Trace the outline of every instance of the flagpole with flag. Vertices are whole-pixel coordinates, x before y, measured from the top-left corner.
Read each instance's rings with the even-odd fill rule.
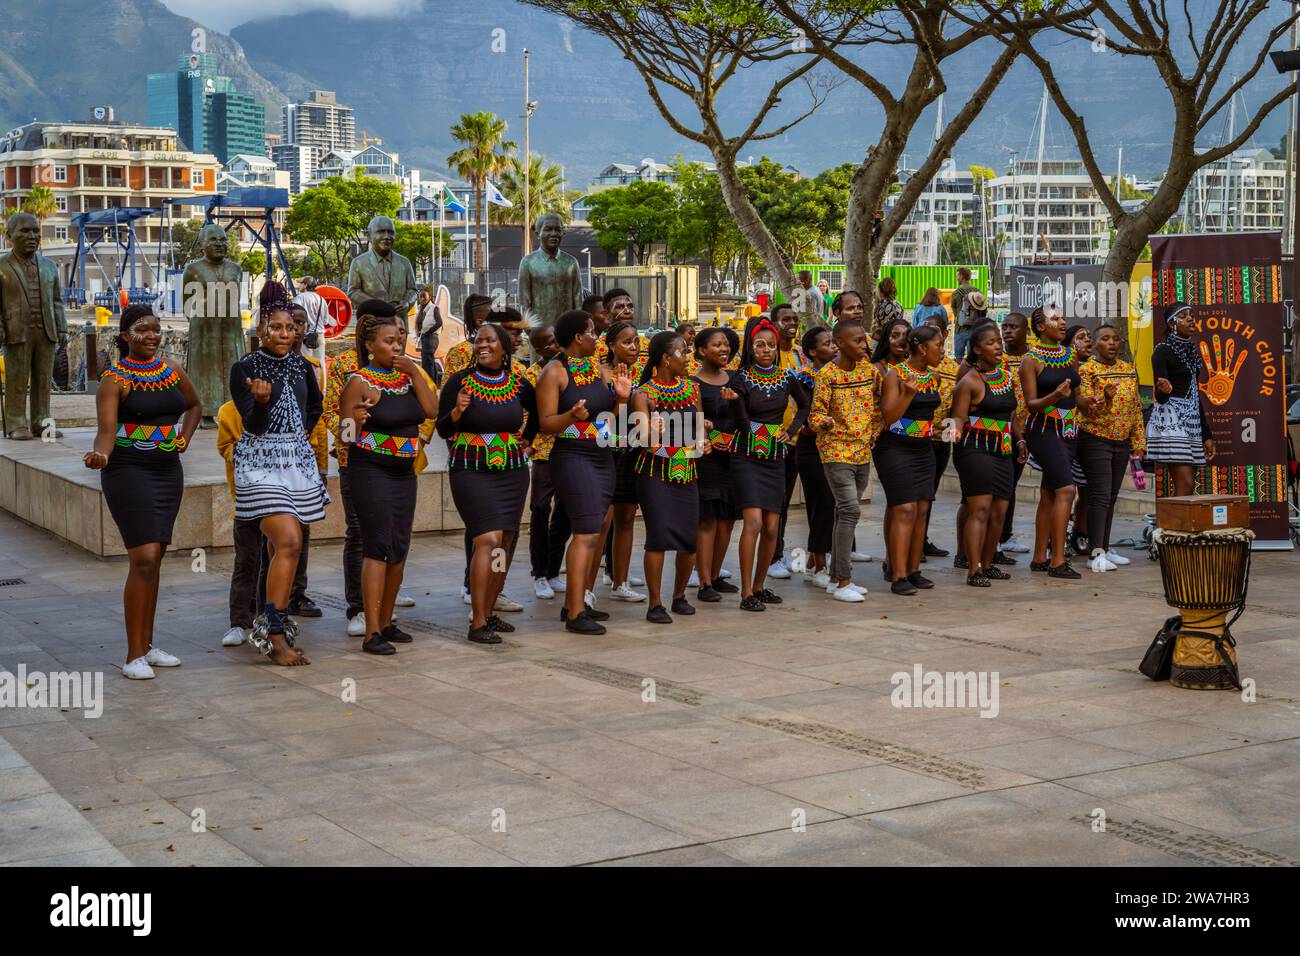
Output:
[[[513,208],[513,203],[504,196],[496,185],[489,180],[486,183],[485,197],[489,208],[485,217],[485,249],[484,276],[486,285],[490,287],[490,206],[495,205],[505,208]],[[486,291],[491,294],[490,288]]]

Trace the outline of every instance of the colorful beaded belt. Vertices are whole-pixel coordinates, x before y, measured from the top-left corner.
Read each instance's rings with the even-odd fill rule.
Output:
[[[982,450],[1003,455],[1010,455],[1012,446],[1011,421],[971,415],[965,427],[962,439],[963,446],[978,448]]]
[[[1076,437],[1078,428],[1077,415],[1077,408],[1072,407],[1063,409],[1053,406],[1049,406],[1041,412],[1031,415],[1029,420],[1030,424],[1042,424],[1042,430],[1046,429],[1048,421],[1052,423],[1050,428],[1063,438],[1070,439]]]
[[[694,481],[698,475],[695,460],[701,456],[701,450],[695,446],[676,446],[664,445],[653,448],[643,449],[637,463],[638,472],[650,474],[665,481],[674,482],[687,482]]]
[[[900,418],[888,427],[889,432],[901,437],[923,439],[931,438],[934,428],[934,422],[930,419],[919,420],[904,418]]]
[[[418,456],[420,447],[420,440],[418,436],[398,436],[362,430],[358,432],[355,443],[356,447],[373,453],[401,458],[414,458]]]
[[[722,432],[715,429],[709,432],[708,440],[715,451],[724,452],[730,451],[733,448],[735,439],[735,433]]]
[[[578,422],[570,425],[557,434],[558,438],[600,441],[610,445],[612,440],[608,420]]]
[[[177,452],[186,447],[186,441],[178,425],[150,425],[119,423],[114,444],[120,447],[131,447],[138,450],[158,450],[166,452]]]
[[[754,457],[763,458],[775,458],[782,457],[787,446],[777,437],[783,430],[783,426],[779,423],[760,423],[750,421],[750,432],[748,446],[748,453]]]
[[[516,433],[472,433],[458,432],[453,437],[450,448],[450,460],[454,463],[459,454],[461,467],[485,467],[492,470],[503,470],[520,467],[526,461]]]

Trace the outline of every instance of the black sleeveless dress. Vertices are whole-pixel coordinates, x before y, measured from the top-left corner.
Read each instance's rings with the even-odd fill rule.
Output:
[[[1071,347],[1063,346],[1058,349],[1039,345],[1031,348],[1027,354],[1035,357],[1041,365],[1037,380],[1037,393],[1041,397],[1054,391],[1061,382],[1068,379],[1071,385],[1070,395],[1040,412],[1030,412],[1026,424],[1026,441],[1035,461],[1042,470],[1041,487],[1051,491],[1075,485],[1072,472],[1077,431],[1077,393],[1081,381],[1076,364],[1077,355]]]
[[[130,385],[130,392],[119,401],[115,445],[101,474],[101,485],[107,505],[127,549],[157,542],[170,544],[183,493],[184,475],[176,439],[182,434],[178,421],[188,407],[179,387],[179,374],[162,359],[141,363],[123,357],[103,374],[100,387],[108,388],[120,383]]]
[[[426,417],[409,378],[403,373],[388,373],[366,367],[353,373],[381,395],[370,409],[369,417],[358,433],[348,455],[349,479],[360,492],[353,498],[361,530],[363,556],[391,564],[403,563],[409,551],[417,494],[417,480],[413,467],[420,450],[419,428]]]
[[[934,499],[936,486],[936,460],[932,445],[934,418],[942,399],[939,372],[931,368],[924,377],[919,377],[903,363],[890,366],[901,376],[906,376],[917,382],[919,389],[900,418],[882,431],[873,449],[873,460],[889,506]]]
[[[701,511],[721,520],[733,520],[739,517],[731,471],[732,450],[736,443],[738,425],[731,402],[721,400],[722,387],[734,388],[738,372],[728,372],[727,386],[712,385],[697,378],[693,379],[700,392],[704,418],[712,423],[713,427],[709,435],[712,451],[697,461],[698,493]]]
[[[473,367],[450,376],[441,394],[438,419],[438,434],[447,440],[449,451],[449,481],[455,505],[471,538],[493,531],[517,531],[529,486],[529,473],[524,450],[536,431],[537,414],[533,391],[522,370],[514,364],[493,374]],[[453,422],[450,416],[463,386],[468,387],[473,397],[458,422]]]
[[[703,438],[702,418],[695,409],[698,385],[693,379],[683,378],[667,385],[652,379],[637,387],[648,398],[651,409],[663,415],[664,432],[656,438],[650,437],[651,446],[635,450],[637,491],[646,529],[644,550],[654,552],[674,551],[684,553],[695,553],[699,519],[698,471],[696,442]]]
[[[560,394],[557,411],[563,413],[584,398],[589,415],[587,420],[569,426],[558,434],[549,459],[556,492],[569,518],[573,534],[595,534],[599,532],[613,499],[615,483],[615,465],[611,444],[612,436],[611,419],[616,402],[613,392],[603,379],[593,357],[578,359],[562,356],[558,361],[565,361],[569,380]]]
[[[807,418],[811,400],[807,389],[790,370],[777,367],[762,368],[744,368],[735,376],[732,387],[739,397],[732,403],[737,421],[737,442],[730,462],[738,507],[780,513],[785,505],[786,470],[785,460],[792,448],[777,438],[789,401],[795,400],[797,410],[788,429],[793,436],[802,428]]]
[[[1014,493],[1013,445],[1011,423],[1017,406],[1015,384],[1009,369],[1002,365],[993,373],[983,373],[985,389],[983,399],[971,409],[954,454],[955,465],[960,479],[962,494],[967,498],[988,495],[1009,501]]]

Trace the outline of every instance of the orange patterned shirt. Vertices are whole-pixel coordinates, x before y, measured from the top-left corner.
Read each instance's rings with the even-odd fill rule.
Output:
[[[1135,453],[1145,452],[1146,435],[1138,389],[1137,372],[1132,364],[1119,360],[1113,365],[1108,366],[1090,358],[1079,367],[1080,380],[1078,411],[1080,429],[1096,436],[1120,442],[1130,441]],[[1104,400],[1099,412],[1091,413],[1087,410],[1089,401],[1099,397]],[[1106,385],[1116,385],[1115,395],[1107,402],[1104,396]]]
[[[845,371],[834,362],[829,362],[816,372],[814,395],[808,424],[816,430],[816,444],[822,461],[855,464],[869,463],[871,459],[871,446],[879,429],[879,417],[875,388],[878,371],[868,358],[863,358],[853,370]],[[830,431],[821,431],[818,426],[828,421],[832,423]]]

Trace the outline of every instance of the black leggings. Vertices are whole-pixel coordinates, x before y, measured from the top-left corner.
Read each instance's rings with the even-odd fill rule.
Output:
[[[1132,450],[1129,441],[1114,441],[1082,431],[1078,435],[1077,454],[1088,483],[1087,515],[1089,536],[1093,548],[1109,550],[1111,528],[1116,502]]]
[[[1013,535],[1013,527],[1016,499],[1016,490],[1027,463],[1019,461],[1018,455],[1013,457],[1013,488],[1011,497],[1008,503],[1002,531],[1000,538],[1000,544],[1005,544]]]
[[[952,445],[945,441],[933,441],[932,448],[935,460],[935,478],[932,499],[937,497],[942,477],[949,463],[952,453]],[[928,530],[933,507],[926,514],[926,524],[925,541],[930,541]]]
[[[802,436],[794,455],[801,484],[803,489],[808,529],[807,550],[811,553],[826,553],[831,552],[835,504],[813,436]]]

